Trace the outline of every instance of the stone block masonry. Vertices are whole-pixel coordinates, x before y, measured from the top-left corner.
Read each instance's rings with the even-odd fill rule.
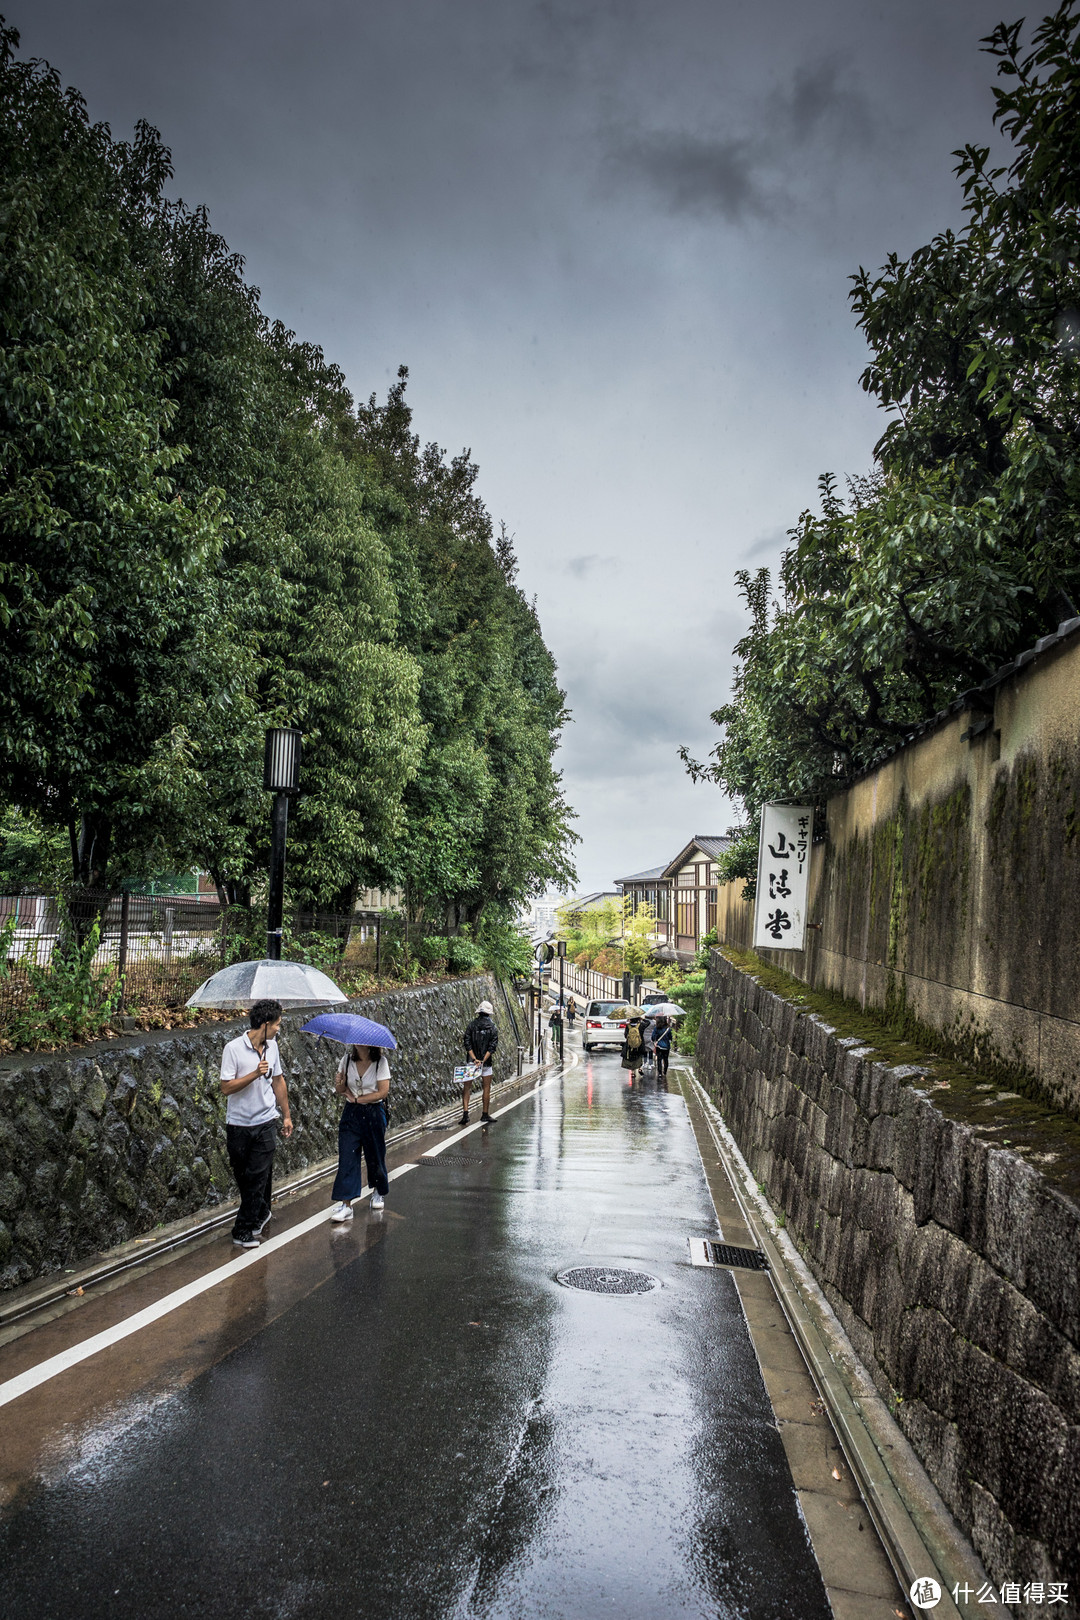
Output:
[[[696,1067],[750,1166],[833,1306],[860,1357],[947,1504],[996,1581],[1069,1580],[1075,1596],[1080,1573],[1080,1209],[1018,1156],[982,1140],[975,1127],[945,1117],[912,1083],[911,1072],[870,1061],[865,1049],[766,989],[713,951],[697,1048]]]
[[[0,1065],[0,1287],[9,1288],[62,1268],[234,1195],[225,1149],[225,1100],[217,1084],[223,1044],[248,1026],[243,1019],[184,1031],[159,1031],[61,1055],[10,1057]],[[463,1061],[461,1035],[481,999],[491,1000],[501,1036],[495,1064],[496,1081],[514,1072],[519,1034],[495,980],[485,975],[371,996],[350,1005],[393,1030],[400,1046],[392,1061],[391,1122],[393,1126],[449,1103],[460,1093],[451,1080],[453,1067]],[[285,1178],[335,1153],[340,1104],[333,1090],[333,1072],[343,1048],[299,1033],[309,1012],[285,1017],[280,1044],[295,1129],[290,1142],[279,1142],[276,1171]]]

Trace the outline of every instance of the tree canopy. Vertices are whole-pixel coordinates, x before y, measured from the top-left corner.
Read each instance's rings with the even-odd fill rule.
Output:
[[[1067,0],[1022,42],[1023,24],[1001,24],[982,44],[998,67],[994,120],[1014,148],[1009,164],[991,164],[989,148],[971,145],[956,153],[965,220],[903,261],[893,254],[875,276],[862,269],[853,277],[852,306],[872,352],[861,385],[890,415],[868,476],[849,479],[843,492],[831,475],[820,480],[820,509],[801,514],[781,564],[777,596],[767,569],[735,576],[752,621],[740,644],[731,699],[712,716],[724,734],[705,765],[683,756],[692,773],[718,781],[753,814],[766,800],[789,797],[823,799],[842,776],[871,764],[913,728],[1076,611],[1080,577],[1080,48],[1077,0]]]
[[[269,818],[261,783],[262,734],[268,725],[297,725],[306,737],[301,797],[293,815],[287,882],[304,906],[349,906],[361,887],[403,883],[415,908],[434,910],[450,931],[572,878],[570,817],[552,761],[566,709],[535,613],[515,584],[512,544],[494,535],[468,451],[455,459],[413,435],[403,372],[385,404],[355,406],[339,367],[264,314],[241,261],[198,210],[166,196],[172,162],[156,131],[140,123],[130,144],[116,140],[47,63],[19,60],[17,33],[0,24],[0,632],[7,678],[0,693],[0,803],[23,814],[3,825],[68,839],[73,881],[98,889],[150,872],[200,864],[228,900],[246,902],[266,865]]]

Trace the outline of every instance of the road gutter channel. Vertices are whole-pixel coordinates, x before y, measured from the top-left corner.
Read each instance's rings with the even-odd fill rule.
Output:
[[[0,1347],[37,1326],[81,1305],[87,1297],[78,1292],[135,1274],[142,1269],[156,1269],[233,1220],[239,1200],[233,1199],[213,1207],[212,1215],[203,1210],[172,1223],[157,1236],[131,1239],[88,1266],[12,1292],[15,1297],[0,1302]],[[450,1129],[459,1116],[459,1104],[415,1117],[387,1133],[387,1149],[395,1149],[430,1130]],[[312,1165],[274,1187],[272,1200],[275,1205],[287,1197],[307,1191],[337,1170],[337,1155]],[[546,1074],[552,1063],[543,1063],[531,1067],[492,1088],[493,1101]],[[48,1317],[39,1316],[53,1306]]]
[[[945,1620],[961,1620],[951,1595],[955,1585],[982,1587],[989,1579],[974,1549],[963,1535],[859,1359],[836,1314],[789,1236],[784,1232],[718,1110],[689,1065],[675,1067],[692,1090],[747,1229],[768,1260],[774,1290],[829,1417],[868,1512],[905,1594],[917,1578],[933,1576],[943,1589],[933,1613]],[[979,1604],[979,1612],[998,1620],[1010,1620],[1011,1610],[996,1602]]]

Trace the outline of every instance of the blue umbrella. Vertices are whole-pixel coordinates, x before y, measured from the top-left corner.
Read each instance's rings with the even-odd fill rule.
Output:
[[[389,1028],[359,1015],[343,1013],[319,1014],[303,1027],[303,1032],[315,1034],[345,1045],[363,1045],[393,1049],[397,1049],[397,1043]]]

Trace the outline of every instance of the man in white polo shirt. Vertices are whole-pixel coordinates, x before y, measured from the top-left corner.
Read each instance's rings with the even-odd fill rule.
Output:
[[[258,1247],[261,1234],[271,1217],[270,1203],[278,1108],[282,1115],[281,1136],[289,1138],[293,1129],[285,1081],[276,1038],[282,1018],[282,1005],[277,1001],[265,1000],[254,1003],[249,1014],[249,1032],[229,1042],[222,1053],[220,1086],[228,1100],[226,1118],[227,1151],[241,1199],[232,1234],[234,1244],[246,1248]]]

